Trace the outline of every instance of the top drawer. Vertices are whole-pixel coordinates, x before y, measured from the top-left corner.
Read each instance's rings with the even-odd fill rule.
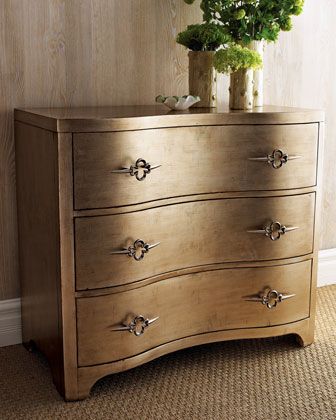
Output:
[[[82,133],[74,135],[74,179],[75,209],[101,208],[127,205],[178,196],[219,192],[292,189],[312,186],[316,184],[316,176],[318,124],[299,124],[297,125],[276,125],[210,126],[188,127],[105,133]],[[148,173],[144,174],[142,167],[146,165]],[[143,160],[136,165],[138,158]],[[119,171],[124,168],[125,172]]]

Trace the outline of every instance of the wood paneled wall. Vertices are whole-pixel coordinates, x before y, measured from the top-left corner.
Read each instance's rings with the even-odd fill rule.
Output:
[[[187,55],[183,48],[177,46],[174,40],[177,33],[188,24],[197,21],[200,15],[198,7],[190,7],[181,0],[0,0],[0,300],[19,296],[17,255],[17,243],[13,122],[13,108],[27,106],[69,106],[104,105],[150,104],[157,94],[187,94]]]
[[[182,0],[0,0],[0,300],[19,296],[18,276],[13,125],[13,107],[151,104],[157,94],[187,94],[187,52],[174,41],[176,34],[188,24],[199,21],[201,15],[197,4],[188,7]],[[333,154],[336,150],[336,120],[332,122],[332,116],[336,111],[336,88],[330,83],[332,71],[336,64],[336,46],[333,35],[336,10],[333,0],[306,0],[306,9],[303,15],[295,20],[295,28],[291,33],[282,35],[279,44],[267,47],[265,64],[266,82],[266,99],[268,103],[326,108],[328,118],[326,146],[323,248],[336,247],[336,239],[329,228],[336,210],[336,171],[333,164]],[[222,102],[227,100],[227,77],[221,77],[219,92]]]
[[[305,0],[304,14],[295,18],[293,31],[286,33],[282,33],[277,44],[271,44],[266,47],[265,68],[265,102],[280,105],[295,106],[324,109],[326,113],[324,159],[323,201],[321,249],[336,248],[336,237],[334,231],[336,227],[336,167],[335,163],[336,149],[336,85],[333,79],[336,68],[336,42],[335,38],[336,4],[335,0]]]

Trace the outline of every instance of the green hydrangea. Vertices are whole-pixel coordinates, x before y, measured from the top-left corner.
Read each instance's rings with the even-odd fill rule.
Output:
[[[233,44],[228,47],[224,49],[217,51],[214,57],[214,66],[216,70],[220,73],[225,73],[227,74],[235,72],[242,69],[257,69],[262,67],[262,59],[259,53],[255,51],[242,46],[237,44]]]
[[[229,41],[229,37],[226,32],[225,28],[221,25],[213,23],[205,23],[199,24],[189,25],[186,30],[178,34],[176,41],[180,44],[193,51],[215,51],[221,46]]]
[[[292,16],[296,16],[303,12],[304,0],[201,0],[200,6],[203,13],[203,21],[208,22],[221,23],[234,41],[247,44],[254,40],[261,40],[274,41],[278,38],[280,31],[289,31],[292,27]],[[195,1],[189,0],[183,0],[187,3],[191,4]]]
[[[244,9],[242,8],[238,9],[233,13],[233,15],[234,19],[239,20],[243,19],[246,15],[246,13]]]

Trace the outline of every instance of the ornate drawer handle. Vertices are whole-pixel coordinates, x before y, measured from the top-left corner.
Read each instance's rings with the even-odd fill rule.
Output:
[[[112,251],[111,254],[125,254],[129,256],[129,257],[133,257],[136,261],[141,261],[149,250],[160,245],[160,242],[159,242],[152,244],[145,243],[143,240],[138,239],[134,242],[135,243],[127,248],[121,249],[123,250]]]
[[[161,167],[161,165],[153,165],[149,163],[144,159],[143,158],[139,158],[135,163],[135,164],[130,166],[129,168],[125,167],[121,168],[123,169],[112,170],[112,173],[128,173],[132,176],[136,176],[134,177],[139,181],[143,181],[150,172],[155,169],[159,167]],[[139,172],[143,172],[142,173],[140,177]]]
[[[245,298],[246,301],[260,302],[268,308],[268,309],[272,309],[276,307],[278,303],[280,303],[285,300],[291,298],[295,296],[295,294],[282,294],[275,290],[269,290],[268,293],[263,296],[253,296]]]
[[[293,231],[298,229],[300,228],[295,226],[291,227],[287,227],[281,224],[280,222],[276,221],[272,221],[267,227],[266,225],[263,229],[251,230],[246,231],[249,233],[262,234],[269,238],[273,241],[279,240],[281,236],[288,232]]]
[[[146,328],[160,318],[156,317],[152,319],[145,318],[145,317],[141,315],[137,315],[129,324],[122,325],[111,329],[113,330],[111,331],[128,331],[136,336],[140,336],[144,333]]]
[[[267,164],[271,165],[274,169],[278,169],[280,168],[290,160],[298,159],[302,158],[302,156],[294,155],[290,156],[286,153],[285,153],[278,149],[275,149],[271,154],[264,157],[249,158],[249,160],[254,161],[267,162]]]

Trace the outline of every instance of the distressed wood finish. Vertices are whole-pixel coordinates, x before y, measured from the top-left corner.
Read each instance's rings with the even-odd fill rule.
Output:
[[[23,298],[23,329],[25,342],[33,340],[48,357],[56,386],[65,399],[74,400],[86,397],[95,381],[106,374],[123,371],[170,352],[193,345],[227,339],[263,337],[286,334],[296,334],[301,345],[312,344],[314,334],[315,296],[317,265],[318,223],[321,200],[318,187],[322,168],[322,114],[314,111],[269,108],[265,113],[230,113],[212,112],[154,115],[154,108],[125,108],[120,109],[70,110],[18,111],[16,126],[20,268]],[[112,166],[132,162],[135,156],[153,160],[158,157],[179,163],[170,167],[170,173],[179,173],[166,183],[163,171],[158,183],[150,182],[164,167],[153,170],[142,183],[132,177],[116,174],[116,183],[103,179]],[[128,332],[110,330],[136,315],[160,318],[137,338]],[[274,288],[279,292],[296,295],[269,310],[262,303],[245,301],[243,297],[262,293],[267,288]],[[303,159],[290,161],[280,169],[272,169],[266,163],[247,159],[270,153],[278,147],[290,154],[301,155]],[[150,250],[141,261],[110,253],[133,243],[138,238],[150,243],[161,242],[159,246]],[[277,220],[288,227],[299,226],[273,243],[266,236],[246,231],[263,228],[270,220]],[[118,132],[85,134],[92,127]],[[142,138],[146,141],[146,156],[136,156],[142,152]],[[188,164],[183,173],[181,155]],[[131,189],[132,181],[143,190]],[[202,162],[206,167],[201,178]],[[92,115],[83,120],[77,116]],[[63,132],[71,127],[75,132]]]
[[[262,268],[220,270],[171,278],[139,289],[95,298],[81,298],[77,300],[79,366],[86,366],[111,362],[131,357],[168,342],[191,336],[215,331],[240,328],[265,327],[297,321],[308,317],[311,275],[311,260],[302,263]],[[259,302],[246,301],[247,297],[263,295],[268,288],[275,289],[284,294],[296,294],[293,298],[285,300],[271,310]],[[147,327],[143,335],[139,337],[126,331],[113,331],[114,328],[128,324],[138,314],[150,319],[160,318]]]
[[[76,219],[76,282],[77,290],[92,289],[119,285],[137,281],[163,273],[185,268],[225,262],[242,261],[252,261],[278,259],[304,255],[312,252],[314,221],[315,193],[296,196],[248,199],[213,200],[187,203],[162,207],[134,213],[99,217],[80,218]],[[263,234],[248,233],[249,230],[261,229],[271,221],[278,221],[287,227],[294,226],[300,228],[286,234],[277,241],[272,241]],[[130,247],[138,238],[151,245],[160,242],[160,245],[148,251],[140,262],[123,254],[114,255],[110,253]]]
[[[266,126],[256,126],[252,131],[251,126],[189,127],[112,133],[74,134],[74,161],[75,209],[101,208],[134,204],[171,197],[212,192],[235,191],[275,190],[301,188],[316,185],[316,177],[318,124],[304,124],[306,125]],[[143,158],[152,165],[162,165],[151,171],[141,183],[134,176],[111,172],[124,167],[130,168],[139,158]],[[276,148],[291,156],[302,156],[298,159],[290,160],[279,169],[275,169],[266,162],[253,161],[248,159],[271,155]]]

